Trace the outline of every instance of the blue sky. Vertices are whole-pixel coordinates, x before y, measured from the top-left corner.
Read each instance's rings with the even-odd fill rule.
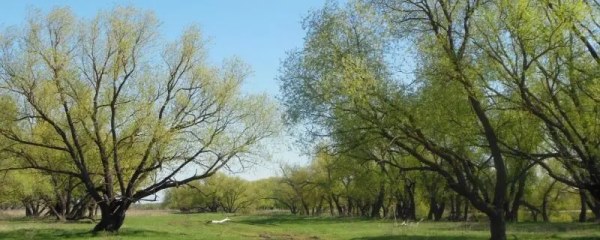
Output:
[[[324,4],[324,0],[301,0],[293,1],[271,0],[258,0],[254,1],[242,0],[182,1],[161,1],[157,0],[143,1],[63,1],[4,1],[0,10],[0,24],[5,27],[22,23],[26,18],[29,9],[36,8],[46,11],[58,6],[69,6],[78,17],[92,17],[100,10],[108,10],[117,5],[133,6],[154,11],[162,23],[160,31],[166,38],[175,39],[184,28],[193,24],[198,24],[209,41],[210,59],[217,63],[226,57],[238,56],[251,65],[255,73],[253,77],[247,83],[246,90],[253,92],[267,92],[274,95],[278,89],[275,79],[280,61],[284,56],[286,51],[301,46],[304,34],[301,26],[301,22],[311,9],[317,9]]]
[[[154,11],[158,18],[162,23],[160,31],[165,38],[172,39],[176,38],[183,29],[193,24],[200,26],[204,35],[209,41],[208,48],[211,62],[218,63],[227,57],[237,56],[252,66],[254,73],[247,81],[243,90],[249,93],[260,93],[264,92],[274,97],[278,92],[278,86],[275,79],[278,73],[280,62],[285,56],[286,51],[302,46],[304,34],[301,24],[303,18],[312,10],[317,9],[325,4],[325,0],[296,0],[292,1],[276,0],[251,0],[173,1],[161,1],[157,0],[141,1],[23,1],[3,1],[0,11],[0,26],[5,27],[22,24],[25,20],[29,9],[36,8],[46,12],[57,6],[68,6],[79,17],[88,18],[93,16],[100,10],[109,10],[117,5],[133,6],[142,9]],[[293,148],[291,139],[287,138],[270,146],[273,156],[272,162],[268,163],[245,172],[242,176],[251,179],[261,178],[272,175],[277,172],[278,166],[277,162],[282,161],[297,163],[307,163],[306,158],[299,155],[297,150]]]

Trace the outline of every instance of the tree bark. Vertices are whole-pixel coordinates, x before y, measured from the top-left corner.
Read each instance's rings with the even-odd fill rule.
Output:
[[[547,199],[544,199],[542,204],[541,211],[542,218],[543,222],[549,222],[549,218],[547,206],[548,204],[546,203],[548,203]]]
[[[586,201],[587,207],[589,207],[591,210],[594,216],[594,221],[600,223],[600,201],[597,200],[593,198],[590,198],[584,190],[584,193],[586,197]]]
[[[407,214],[409,219],[416,220],[416,212],[415,193],[415,183],[411,181],[410,180],[406,187],[407,188],[408,202],[408,212]]]
[[[383,183],[381,183],[380,187],[379,192],[375,201],[372,206],[371,216],[369,217],[374,218],[379,218],[380,216],[380,211],[383,206],[385,198],[385,188]]]
[[[353,198],[347,197],[347,201],[348,205],[346,212],[347,210],[347,216],[353,216],[354,210],[354,201],[351,199]]]
[[[490,222],[490,224],[491,240],[506,240],[506,224],[503,211],[499,213],[491,215],[488,215]]]
[[[464,206],[464,210],[463,214],[464,213],[463,217],[463,221],[467,221],[469,220],[468,216],[469,210],[469,204],[466,200]]]
[[[333,196],[332,194],[332,198],[337,209],[338,215],[340,216],[344,216],[345,214],[345,212],[343,206],[341,206],[339,199],[339,197],[337,196]]]
[[[554,187],[557,182],[557,180],[553,180],[553,181],[544,193],[542,201],[541,212],[542,218],[544,222],[549,222],[549,215],[548,210],[549,196]]]
[[[439,204],[435,212],[434,213],[434,221],[440,221],[442,218],[445,208],[445,202],[443,202]]]
[[[464,220],[463,217],[463,211],[464,209],[462,208],[463,200],[461,196],[457,194],[450,198],[450,202],[451,206],[450,214],[448,218],[448,220],[453,221],[460,221]]]
[[[440,203],[439,204],[435,198],[436,197],[430,197],[430,203],[428,215],[427,219],[430,220],[438,221],[441,220],[443,213],[445,209],[445,202],[443,201]]]
[[[27,214],[24,214],[28,217],[29,217],[33,216],[33,212],[32,207],[28,204],[24,204],[25,208],[25,213]]]
[[[506,205],[506,221],[511,222],[518,222],[518,214],[519,210],[525,191],[525,187],[527,178],[527,174],[523,174],[518,180],[515,184],[517,185],[516,188],[517,188],[516,192],[512,201],[507,201]],[[514,189],[515,185],[511,185],[511,193],[513,189]]]
[[[40,207],[41,203],[37,201],[33,200],[27,200],[23,202],[23,204],[25,208],[26,216],[29,217],[33,217],[35,218],[40,216],[43,210],[44,209],[40,209]]]
[[[107,231],[108,232],[115,232],[119,230],[123,223],[125,218],[125,214],[130,204],[126,202],[117,201],[107,206],[106,205],[101,206],[101,214],[102,214],[100,222],[94,227],[93,232]]]
[[[581,208],[579,216],[579,222],[586,222],[587,220],[587,202],[586,204],[587,199],[586,199],[587,197],[585,193],[585,190],[581,189],[579,189],[580,200]]]

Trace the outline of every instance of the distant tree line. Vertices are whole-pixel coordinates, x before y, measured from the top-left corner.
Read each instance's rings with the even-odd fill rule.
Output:
[[[286,210],[290,213],[299,215],[380,218],[414,221],[426,220],[433,221],[480,221],[485,219],[485,215],[472,206],[468,199],[452,191],[440,177],[431,172],[405,172],[390,166],[379,164],[373,161],[342,157],[330,154],[324,149],[320,149],[309,166],[283,166],[279,177],[251,181],[224,174],[219,174],[209,179],[170,189],[166,194],[163,207],[187,213],[204,212],[247,213],[275,210]],[[512,210],[506,212],[506,219],[511,222],[524,221],[597,221],[600,216],[600,210],[587,194],[582,196],[577,189],[559,182],[548,176],[538,167],[528,175],[525,183],[515,184],[514,188],[509,190],[514,201],[519,201]]]

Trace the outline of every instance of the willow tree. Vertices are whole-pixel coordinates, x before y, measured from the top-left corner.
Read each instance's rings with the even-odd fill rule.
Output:
[[[496,93],[523,111],[536,118],[540,123],[545,142],[542,146],[527,152],[515,151],[516,155],[533,159],[548,171],[550,175],[561,182],[589,192],[596,202],[600,202],[600,121],[599,74],[600,58],[597,53],[600,46],[600,17],[600,5],[595,1],[538,2],[532,3],[528,1],[501,1],[484,6],[488,13],[478,24],[480,35],[473,40],[488,63],[489,76],[496,79],[495,84],[501,85],[505,91]],[[560,163],[562,172],[554,170],[550,167],[555,162]]]
[[[364,1],[345,9],[329,6],[307,18],[308,32],[304,48],[291,54],[284,66],[282,89],[289,116],[299,122],[307,120],[323,126],[324,131],[332,135],[346,134],[357,144],[369,139],[360,136],[372,137],[387,143],[387,150],[393,156],[411,155],[411,165],[398,167],[431,171],[442,177],[449,188],[467,199],[471,205],[488,216],[492,239],[506,239],[505,217],[510,203],[508,189],[532,164],[507,154],[508,150],[502,143],[511,144],[511,148],[522,150],[533,148],[529,144],[538,143],[540,139],[530,135],[531,131],[521,131],[537,126],[529,115],[510,111],[511,103],[490,93],[488,87],[493,84],[480,60],[479,50],[475,46],[473,40],[484,2],[479,1]],[[398,66],[397,56],[411,58],[412,65]],[[396,70],[407,66],[414,74],[404,74]],[[409,51],[396,51],[401,46],[410,46]],[[340,119],[355,119],[345,124],[340,124]]]
[[[101,210],[102,218],[93,231],[117,231],[123,223],[127,209],[133,203],[155,194],[159,191],[209,177],[222,168],[244,165],[251,159],[260,141],[274,133],[273,108],[264,96],[245,95],[240,93],[240,85],[249,73],[248,66],[237,60],[226,61],[222,66],[213,66],[207,63],[202,37],[195,27],[188,28],[175,42],[165,42],[158,34],[158,22],[152,14],[129,8],[116,8],[111,13],[103,12],[90,20],[77,20],[68,9],[56,9],[46,15],[34,14],[24,27],[8,29],[1,36],[0,62],[1,94],[4,107],[0,134],[12,143],[10,152],[23,163],[22,167],[78,178]],[[35,157],[42,154],[58,157],[52,164]]]

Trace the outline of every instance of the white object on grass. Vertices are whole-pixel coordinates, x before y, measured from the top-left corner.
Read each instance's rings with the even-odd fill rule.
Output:
[[[225,219],[219,220],[214,220],[210,221],[210,223],[219,224],[221,224],[231,220],[232,219],[226,218]]]

